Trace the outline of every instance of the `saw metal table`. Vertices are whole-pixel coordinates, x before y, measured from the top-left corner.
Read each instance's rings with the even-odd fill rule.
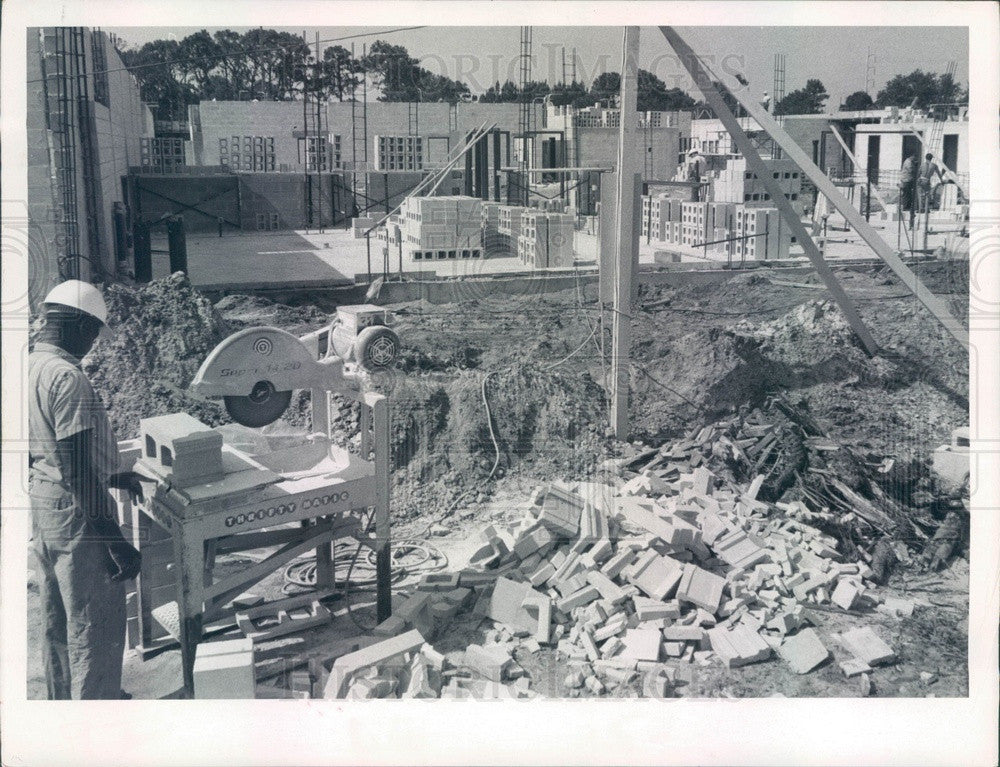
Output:
[[[377,609],[379,622],[390,616],[391,606],[390,530],[389,513],[389,421],[387,400],[380,394],[368,393],[356,395],[361,405],[361,454],[350,454],[347,465],[325,474],[285,477],[229,445],[223,447],[224,478],[216,481],[182,488],[173,487],[161,477],[144,484],[146,497],[139,508],[170,534],[176,579],[176,608],[155,610],[154,617],[181,643],[184,689],[193,696],[193,665],[203,626],[226,615],[225,604],[301,554],[314,549],[317,553],[317,591],[333,586],[332,542],[348,535],[376,551]],[[212,573],[216,555],[276,546],[280,547],[266,558],[215,582]],[[314,422],[329,425],[327,392],[314,391]],[[140,458],[141,446],[134,445],[122,456],[142,473],[155,474]],[[373,510],[374,533],[359,530],[361,511]]]

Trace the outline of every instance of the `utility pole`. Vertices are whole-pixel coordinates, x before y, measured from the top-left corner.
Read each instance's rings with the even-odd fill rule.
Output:
[[[628,406],[629,402],[631,326],[630,319],[632,308],[636,265],[634,253],[637,245],[634,232],[637,153],[636,141],[637,93],[639,34],[639,27],[624,27],[621,83],[619,141],[617,167],[617,230],[615,234],[615,266],[612,335],[612,374],[611,423],[616,439],[626,440],[629,432]]]

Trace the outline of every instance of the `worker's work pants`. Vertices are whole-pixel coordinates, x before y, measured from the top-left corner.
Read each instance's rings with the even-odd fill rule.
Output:
[[[72,495],[53,485],[42,484],[32,488],[33,547],[38,563],[38,581],[44,621],[43,658],[49,699],[120,699],[126,622],[125,585],[109,580],[107,547],[96,535]]]

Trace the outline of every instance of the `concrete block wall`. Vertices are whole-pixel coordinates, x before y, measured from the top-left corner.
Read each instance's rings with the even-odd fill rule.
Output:
[[[94,150],[90,172],[98,187],[95,199],[96,219],[88,219],[80,115],[74,104],[72,115],[73,128],[68,147],[76,166],[69,186],[75,191],[79,229],[78,253],[86,258],[81,260],[79,277],[86,280],[94,276],[93,262],[112,276],[121,269],[116,261],[113,215],[114,204],[124,202],[121,181],[129,166],[139,164],[139,139],[152,135],[152,118],[140,97],[136,80],[127,72],[106,33],[84,29],[82,64],[86,75]],[[71,94],[78,73],[72,55],[57,63],[56,29],[33,27],[26,29],[26,75],[29,83],[26,106],[28,202],[23,214],[29,267],[29,302],[33,307],[59,279],[59,259],[72,249],[66,234],[59,187],[53,185],[53,177],[57,177],[61,139],[59,104],[56,97],[58,72],[63,72]],[[107,72],[106,104],[95,101],[94,72]],[[87,230],[93,230],[98,236],[98,252],[92,252]],[[49,82],[42,86],[43,70]]]

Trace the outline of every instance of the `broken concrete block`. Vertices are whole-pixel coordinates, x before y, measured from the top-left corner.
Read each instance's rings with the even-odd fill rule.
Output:
[[[686,644],[682,642],[665,641],[662,646],[665,654],[670,657],[678,657],[682,656],[686,648]]]
[[[486,646],[473,644],[466,648],[462,665],[475,671],[491,681],[500,682],[506,678],[506,672],[513,663],[513,659],[502,645],[494,644]]]
[[[683,566],[678,562],[668,557],[657,556],[653,551],[653,556],[646,558],[634,568],[628,579],[648,596],[657,600],[662,600],[672,595],[683,575]]]
[[[654,629],[628,629],[622,639],[624,646],[619,658],[635,661],[645,660],[650,661],[658,661],[662,639],[660,632]]]
[[[633,602],[637,615],[640,621],[663,619],[674,619],[679,617],[679,608],[676,602],[665,602],[641,596],[635,596]]]
[[[498,623],[520,631],[532,632],[536,628],[535,623],[522,607],[526,597],[530,595],[543,596],[533,590],[528,583],[517,582],[506,578],[498,578],[489,604],[488,617]]]
[[[534,618],[536,625],[533,634],[534,640],[541,644],[548,644],[550,640],[551,618],[551,598],[533,591],[527,595],[521,604],[522,610],[527,611],[528,615]]]
[[[601,572],[610,578],[616,577],[629,565],[636,559],[636,553],[634,549],[627,547],[620,550],[609,559],[601,568]]]
[[[597,588],[591,585],[587,586],[559,600],[557,607],[560,611],[568,613],[576,607],[583,606],[595,600],[600,597],[600,593]]]
[[[691,564],[685,564],[680,582],[677,587],[677,598],[681,601],[688,601],[713,614],[718,610],[725,584],[725,579]]]
[[[606,538],[595,543],[587,553],[595,565],[599,565],[611,558],[613,551],[613,547],[611,541]]]
[[[430,573],[423,575],[417,587],[418,591],[450,591],[459,587],[459,582],[460,574],[457,572],[442,572],[438,573]]]
[[[770,646],[755,632],[741,625],[738,625],[731,630],[720,627],[707,631],[712,649],[729,668],[761,661],[770,657],[772,651]]]
[[[622,614],[621,616],[609,622],[594,632],[594,640],[598,642],[602,642],[622,632],[625,628],[627,624],[627,618]]]
[[[883,603],[878,606],[879,611],[903,617],[908,617],[912,615],[915,608],[915,603],[911,600],[892,597],[886,597]]]
[[[579,529],[579,522],[585,501],[574,493],[569,492],[555,485],[551,485],[546,494],[539,517],[539,522],[558,538],[570,539],[577,536]]]
[[[846,677],[850,678],[861,674],[868,673],[872,671],[871,667],[865,662],[857,658],[851,658],[839,663],[840,667]]]
[[[545,563],[530,577],[529,581],[532,586],[537,588],[552,578],[555,573],[556,569],[551,563]]]
[[[571,689],[577,689],[583,686],[586,678],[586,675],[582,669],[576,669],[568,674],[564,679],[564,686]]]
[[[255,677],[253,641],[248,638],[200,643],[197,648],[194,666],[194,694],[196,699],[253,699],[255,695]]]
[[[524,559],[533,554],[549,549],[555,542],[553,537],[549,530],[544,527],[538,527],[529,533],[523,535],[515,542],[513,551],[520,559]]]
[[[842,577],[838,582],[831,596],[833,603],[846,610],[852,610],[862,590],[856,582]]]
[[[386,662],[392,659],[417,650],[424,645],[424,639],[418,630],[412,630],[404,634],[382,641],[352,653],[341,656],[336,660],[324,690],[324,699],[344,698],[351,679],[357,672]]]
[[[386,637],[395,636],[404,632],[407,626],[407,621],[397,615],[393,615],[375,627],[372,631],[373,635]]]
[[[785,660],[796,673],[803,674],[810,672],[829,657],[829,652],[812,628],[802,630],[793,636],[787,636],[778,649],[779,656]]]
[[[596,571],[589,571],[586,575],[586,579],[589,584],[594,586],[600,592],[601,598],[616,603],[623,601],[626,597],[622,589],[607,576],[600,572]]]
[[[840,634],[840,642],[855,656],[872,666],[892,662],[895,658],[895,653],[884,641],[880,639],[870,627],[859,627]]]
[[[587,689],[594,694],[600,694],[604,692],[605,688],[599,679],[595,676],[591,676],[586,679],[584,683]]]
[[[665,627],[661,632],[665,640],[672,641],[687,642],[685,641],[701,642],[706,633],[704,629],[696,625],[674,625]]]

